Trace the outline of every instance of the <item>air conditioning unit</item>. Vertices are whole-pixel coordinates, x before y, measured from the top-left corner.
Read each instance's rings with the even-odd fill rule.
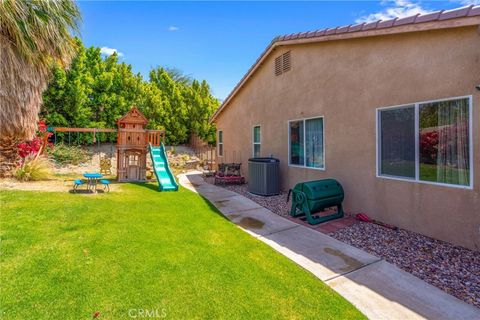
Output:
[[[262,157],[258,158],[250,158],[248,161],[248,191],[251,193],[264,196],[278,195],[280,191],[279,170],[280,172],[279,163],[280,163],[279,159],[268,157]]]

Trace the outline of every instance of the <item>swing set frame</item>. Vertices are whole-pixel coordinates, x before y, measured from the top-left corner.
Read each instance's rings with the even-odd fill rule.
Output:
[[[148,121],[142,113],[134,106],[127,114],[117,121],[118,129],[98,128],[58,127],[49,127],[48,131],[54,133],[54,144],[56,144],[57,137],[55,133],[68,133],[68,143],[71,144],[71,133],[76,131],[78,143],[80,133],[93,133],[93,144],[97,143],[97,149],[100,145],[100,140],[97,139],[97,133],[117,133],[116,151],[117,155],[117,177],[119,181],[144,181],[146,178],[146,154],[148,151],[148,144],[156,146],[160,145],[165,138],[165,130],[149,130],[144,128]],[[132,178],[133,174],[127,172],[130,161],[130,152],[138,163],[140,171]]]

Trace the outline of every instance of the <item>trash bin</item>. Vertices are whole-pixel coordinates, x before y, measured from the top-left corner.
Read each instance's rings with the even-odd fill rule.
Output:
[[[258,158],[250,158],[248,161],[248,191],[251,193],[264,196],[277,195],[280,193],[279,170],[279,159],[271,157],[260,157]]]

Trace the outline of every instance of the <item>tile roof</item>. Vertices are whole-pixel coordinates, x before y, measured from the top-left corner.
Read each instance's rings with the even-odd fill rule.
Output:
[[[214,114],[211,119],[212,122],[216,117],[224,108],[265,56],[273,47],[292,40],[312,39],[343,34],[350,34],[359,32],[392,28],[408,25],[414,25],[423,23],[478,16],[480,16],[480,5],[472,5],[464,7],[448,10],[444,10],[423,14],[417,14],[412,16],[401,18],[396,18],[388,20],[380,20],[372,22],[364,23],[333,28],[323,29],[306,32],[302,32],[278,36],[274,38],[234,88]]]
[[[480,16],[480,6],[469,5],[471,6],[468,6],[450,10],[443,10],[421,15],[419,14],[407,17],[388,20],[380,20],[372,22],[327,29],[318,30],[309,32],[304,32],[288,35],[278,36],[272,40],[272,43],[289,40],[324,36],[329,35],[363,31],[388,28],[409,24],[415,24],[434,21],[439,21],[465,17],[476,16]]]

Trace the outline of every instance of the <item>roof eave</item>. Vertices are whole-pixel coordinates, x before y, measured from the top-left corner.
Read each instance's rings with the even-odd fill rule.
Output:
[[[299,38],[288,40],[279,40],[279,37],[275,38],[251,67],[210,119],[210,123],[214,122],[219,115],[228,105],[238,92],[268,57],[272,51],[279,47],[301,44],[315,43],[328,41],[352,39],[357,38],[380,36],[394,34],[408,33],[433,30],[447,29],[461,27],[480,25],[480,16],[471,16],[467,17],[462,17],[446,20],[425,22],[423,23],[407,24],[399,26],[381,29],[374,29],[362,31],[342,33],[338,34],[323,35],[316,37]]]

